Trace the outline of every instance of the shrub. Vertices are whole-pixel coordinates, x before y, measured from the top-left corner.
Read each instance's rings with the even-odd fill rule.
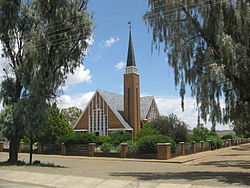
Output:
[[[156,153],[157,151],[157,143],[170,143],[172,144],[171,147],[172,152],[174,152],[176,148],[175,142],[169,137],[164,136],[160,135],[151,135],[149,136],[145,136],[139,139],[137,143],[138,143],[138,151],[141,153]]]
[[[221,142],[221,140],[219,136],[208,136],[206,140],[209,141],[207,140],[211,140],[212,149],[216,149],[220,148]]]
[[[96,144],[98,145],[102,145],[104,143],[110,143],[111,138],[108,136],[99,136],[97,137],[96,138]]]
[[[67,144],[65,145],[76,144],[83,144],[96,143],[96,136],[92,135],[94,134],[88,133],[81,134],[77,133],[74,133],[66,136],[62,139],[63,143]]]
[[[143,128],[152,128],[151,122],[146,122],[148,123],[143,124]]]
[[[221,137],[222,140],[234,139],[236,136],[232,134],[228,134]]]
[[[128,143],[127,141],[128,147],[128,153],[138,153],[139,149],[138,147],[138,143],[136,142],[129,141]]]
[[[104,152],[110,152],[111,151],[113,147],[111,143],[108,143],[106,142],[102,144],[101,147],[101,151]]]
[[[184,122],[178,119],[176,115],[172,114],[168,115],[170,116],[163,116],[159,119],[155,120],[151,122],[151,128],[157,129],[159,132],[159,134],[170,137],[176,142],[185,141],[183,142],[187,141],[188,133],[188,125]]]
[[[121,144],[119,143],[130,141],[132,140],[132,137],[130,133],[123,131],[116,131],[112,133],[111,136],[110,143],[114,145],[114,146],[118,146]]]
[[[160,132],[156,129],[151,128],[147,127],[144,127],[138,131],[136,137],[137,140],[145,136],[155,135],[159,133]]]
[[[193,135],[190,137],[191,141],[197,141],[195,142],[205,141],[209,135],[209,130],[205,127],[201,125],[199,126],[198,126],[195,128],[193,128]]]

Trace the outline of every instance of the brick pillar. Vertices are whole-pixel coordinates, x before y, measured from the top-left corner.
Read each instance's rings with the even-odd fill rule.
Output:
[[[230,139],[226,140],[228,141],[228,147],[232,146],[232,140]]]
[[[196,142],[194,141],[192,141],[192,152],[195,153],[196,153]]]
[[[209,150],[212,150],[212,141],[210,140],[208,140],[209,148]]]
[[[43,152],[43,146],[40,144],[38,144],[38,146],[37,153],[40,154]]]
[[[61,155],[66,155],[67,151],[67,148],[65,144],[63,144],[65,143],[61,144]]]
[[[23,149],[23,142],[20,142],[19,144],[19,148],[18,152],[21,153]]]
[[[180,144],[180,153],[181,155],[185,155],[185,143],[183,142],[178,143]]]
[[[202,153],[204,150],[204,141],[200,141],[200,145]]]
[[[171,144],[169,143],[158,143],[157,146],[157,158],[163,160],[167,160],[171,158]]]
[[[96,144],[94,143],[89,143],[89,155],[90,157],[94,157],[96,146]]]
[[[2,142],[0,142],[0,152],[3,152],[4,148],[4,143]]]
[[[126,156],[128,152],[128,144],[121,144],[120,147],[121,148],[120,155],[121,158],[126,158]]]

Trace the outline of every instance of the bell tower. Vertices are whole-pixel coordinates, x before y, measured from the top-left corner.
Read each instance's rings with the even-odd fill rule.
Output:
[[[138,70],[136,66],[134,51],[132,39],[131,29],[131,25],[130,27],[129,38],[128,53],[127,60],[127,64],[125,68],[124,81],[124,114],[126,121],[130,124],[133,129],[132,135],[134,140],[138,131],[140,128],[140,87]]]

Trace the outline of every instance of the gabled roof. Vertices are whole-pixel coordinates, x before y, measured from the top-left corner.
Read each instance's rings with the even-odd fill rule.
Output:
[[[123,97],[124,96],[113,93],[105,91],[99,90],[96,91],[102,96],[104,100],[110,108],[111,109],[122,124],[126,130],[132,130],[131,126],[126,122],[122,115],[123,113]]]
[[[105,91],[101,90],[97,90],[95,94],[93,96],[91,101],[96,94],[97,93],[99,93],[103,99],[107,104],[116,116],[123,126],[124,126],[125,130],[132,130],[131,126],[127,123],[123,115],[124,115],[124,104],[123,95],[118,94]],[[150,107],[154,99],[153,96],[147,96],[145,97],[140,97],[140,110],[141,120],[145,120],[150,109]],[[82,117],[90,103],[92,102],[90,101],[88,105],[85,108],[85,109],[79,118],[79,119]],[[75,125],[76,126],[79,121],[80,120],[78,120]]]
[[[154,97],[152,96],[148,96],[144,97],[140,97],[140,106],[141,116],[141,120],[145,120],[147,116],[150,109],[150,107],[153,101]]]
[[[123,95],[118,94],[105,91],[101,90],[97,90],[98,93],[103,97],[106,102],[114,112],[117,116],[119,120],[122,122],[123,121],[125,121],[127,125],[127,123],[124,118],[123,116],[124,110],[124,102]],[[153,96],[147,96],[145,97],[140,97],[140,112],[141,120],[147,119],[146,118],[146,117],[149,111],[151,105],[154,98]],[[123,118],[121,119],[123,120],[121,121],[119,118]]]

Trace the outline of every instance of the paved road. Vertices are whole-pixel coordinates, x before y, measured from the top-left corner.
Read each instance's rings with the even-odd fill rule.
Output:
[[[77,181],[81,181],[77,178],[97,178],[99,182],[111,180],[122,181],[128,181],[136,183],[144,182],[158,184],[162,183],[183,185],[218,186],[250,187],[250,144],[246,144],[244,145],[221,149],[219,150],[206,152],[200,157],[194,160],[182,164],[168,163],[162,163],[153,161],[127,160],[107,158],[72,157],[64,156],[55,156],[35,155],[33,160],[40,160],[43,162],[51,162],[57,165],[63,166],[63,168],[31,167],[15,167],[1,166],[0,170],[9,170],[17,172],[24,171],[22,172],[40,173],[47,176],[60,175],[60,178],[64,179],[68,176],[75,177]],[[7,153],[0,153],[0,161],[5,161],[8,157]],[[19,159],[28,161],[28,155],[24,154],[21,154]],[[37,173],[36,177],[40,177]]]
[[[40,186],[34,185],[24,184],[18,183],[8,182],[0,180],[0,188],[45,188]]]

